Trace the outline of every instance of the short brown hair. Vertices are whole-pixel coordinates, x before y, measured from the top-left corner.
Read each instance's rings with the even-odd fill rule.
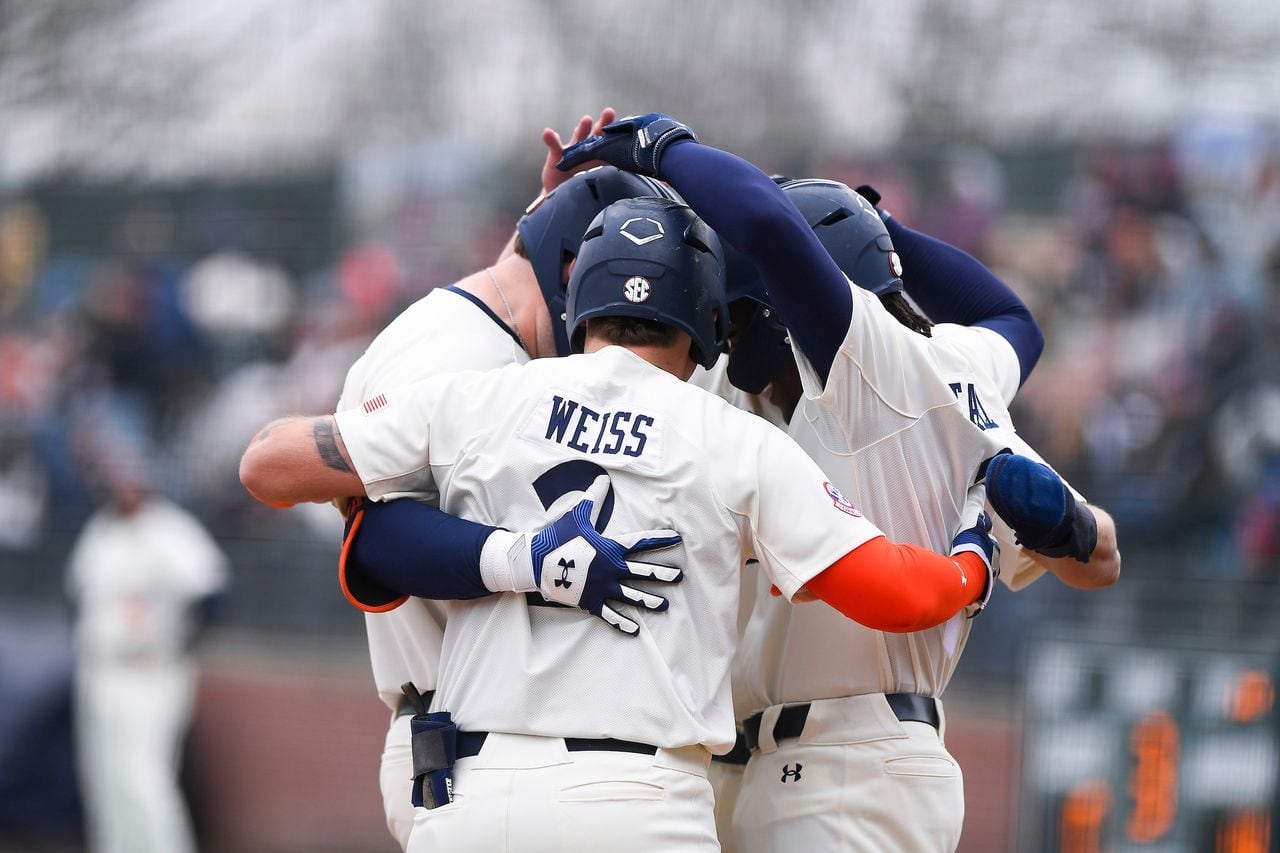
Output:
[[[588,319],[586,325],[587,333],[608,343],[626,346],[652,346],[663,347],[672,345],[676,341],[679,331],[676,327],[646,319],[630,317],[600,317]]]
[[[528,249],[525,245],[522,234],[517,230],[513,243],[513,253],[518,256],[527,260],[529,259]]]

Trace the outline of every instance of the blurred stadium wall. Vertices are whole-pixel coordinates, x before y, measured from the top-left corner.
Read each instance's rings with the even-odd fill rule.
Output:
[[[108,436],[149,458],[162,490],[199,514],[234,561],[235,591],[210,642],[187,772],[192,800],[208,850],[385,850],[374,774],[384,718],[370,688],[359,620],[332,583],[338,518],[326,507],[274,512],[252,502],[237,484],[235,462],[256,425],[278,414],[329,410],[346,369],[384,322],[408,302],[493,258],[537,184],[540,130],[601,109],[671,112],[690,122],[707,142],[742,153],[767,170],[876,183],[894,214],[983,258],[1034,307],[1050,345],[1014,409],[1022,433],[1090,498],[1116,515],[1125,564],[1121,583],[1100,593],[1073,593],[1049,578],[1016,595],[1001,591],[977,628],[949,694],[949,741],[965,769],[969,798],[964,850],[1263,850],[1275,844],[1280,481],[1280,6],[1248,0],[896,2],[651,2],[624,15],[584,0],[495,0],[449,5],[393,0],[237,0],[200,6],[179,0],[0,2],[0,692],[11,700],[0,722],[0,849],[76,849],[77,805],[69,794],[67,618],[60,602],[65,554],[93,504],[87,463]]]

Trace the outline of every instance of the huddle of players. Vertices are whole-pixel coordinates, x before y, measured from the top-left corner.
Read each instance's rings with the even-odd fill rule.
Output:
[[[944,726],[938,701],[970,627],[965,613],[990,597],[983,527],[961,522],[966,502],[980,504],[983,474],[1007,541],[1010,524],[1025,546],[1004,548],[1004,580],[1015,588],[1048,568],[1076,586],[1113,581],[1119,563],[1110,518],[1090,509],[1014,436],[1006,406],[1038,357],[1040,340],[1026,307],[969,257],[886,219],[871,204],[841,184],[789,180],[782,187],[742,160],[697,142],[685,125],[654,114],[613,124],[566,152],[570,167],[594,159],[666,180],[739,256],[729,283],[734,349],[717,361],[725,313],[652,299],[660,319],[682,317],[709,386],[728,378],[754,393],[769,385],[772,414],[826,474],[809,484],[804,456],[686,385],[679,389],[607,348],[588,365],[449,377],[404,394],[391,390],[429,372],[521,364],[553,338],[557,354],[582,348],[590,320],[573,302],[587,287],[619,286],[609,298],[588,297],[596,317],[643,316],[651,293],[682,277],[690,295],[720,306],[717,238],[680,205],[628,196],[670,196],[666,187],[605,168],[573,178],[522,219],[519,254],[413,306],[384,332],[352,370],[337,421],[317,419],[298,426],[337,483],[319,478],[311,491],[279,491],[278,501],[366,493],[441,501],[444,508],[492,523],[533,531],[588,492],[590,497],[540,532],[512,533],[439,515],[417,502],[391,501],[352,513],[343,565],[344,590],[369,610],[371,652],[380,693],[396,711],[397,685],[411,680],[421,692],[437,688],[435,707],[456,712],[458,727],[492,733],[473,756],[458,740],[473,769],[546,767],[548,758],[518,741],[518,734],[560,735],[577,755],[563,779],[535,775],[525,795],[495,795],[459,763],[454,788],[460,801],[503,799],[501,816],[483,822],[506,831],[520,826],[518,802],[541,802],[539,792],[556,789],[547,811],[572,807],[574,830],[565,846],[600,845],[622,820],[636,849],[714,847],[707,839],[708,797],[670,769],[700,780],[696,749],[729,746],[724,730],[728,662],[740,557],[757,557],[764,567],[735,667],[737,717],[752,751],[744,779],[718,763],[725,795],[742,782],[742,804],[731,828],[721,823],[720,843],[740,849],[954,849],[964,798],[957,769],[940,738]],[[394,715],[382,772],[390,825],[414,849],[534,849],[536,833],[496,842],[465,817],[448,817],[456,805],[410,811],[409,714]],[[583,767],[582,756],[640,759],[667,774],[651,789],[597,797],[589,789],[613,779],[638,780],[636,767]],[[670,529],[614,533],[654,519],[655,503],[689,506],[694,494],[737,519],[717,528],[711,517],[657,513]],[[625,558],[645,555],[685,567],[670,613],[648,618],[630,607],[665,609],[666,599],[634,586],[634,577],[680,580],[678,571]],[[592,611],[628,633],[639,633],[646,649],[539,599]],[[551,320],[564,311],[568,325],[529,322],[529,287],[534,278]],[[888,546],[879,533],[960,556],[930,563],[921,552]],[[680,229],[686,259],[663,266],[664,231]],[[900,296],[904,265],[911,296],[936,319],[962,323],[931,328]],[[408,593],[473,602],[453,604],[442,636],[438,610]],[[705,458],[695,471],[675,473],[667,463],[693,451]],[[458,358],[426,363],[411,357],[419,343]],[[540,502],[520,513],[511,495],[531,484]],[[513,403],[546,379],[546,392],[526,409]],[[788,603],[801,589],[834,605]],[[626,394],[601,381],[634,373]],[[611,677],[631,667],[634,692]],[[714,683],[689,689],[685,678],[710,676]],[[578,258],[566,295],[565,260]],[[257,493],[272,479],[246,478]]]

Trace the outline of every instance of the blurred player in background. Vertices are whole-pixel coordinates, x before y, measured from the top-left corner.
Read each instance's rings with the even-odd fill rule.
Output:
[[[117,453],[102,462],[105,503],[88,521],[72,549],[67,572],[67,590],[76,610],[75,732],[82,796],[86,807],[88,848],[95,853],[193,853],[195,845],[190,818],[178,784],[179,763],[193,708],[197,674],[190,653],[191,643],[225,585],[227,560],[212,538],[193,516],[150,490],[143,457]]]
[[[480,374],[457,374],[378,394],[376,403],[320,419],[290,419],[272,424],[245,454],[241,477],[255,493],[276,501],[317,500],[361,490],[379,499],[436,487],[446,510],[518,529],[537,525],[584,489],[581,468],[609,481],[612,523],[628,527],[690,527],[683,544],[690,572],[671,594],[679,605],[657,620],[630,610],[641,640],[625,639],[572,610],[538,607],[523,595],[486,596],[451,606],[436,707],[456,715],[459,759],[453,807],[419,809],[410,850],[715,849],[711,791],[704,778],[710,752],[731,745],[734,731],[727,679],[736,633],[737,575],[746,557],[758,557],[765,573],[789,598],[804,587],[848,616],[881,626],[935,624],[989,591],[991,544],[982,521],[947,541],[947,557],[886,541],[783,433],[686,382],[696,363],[709,367],[719,355],[724,319],[719,242],[685,206],[669,199],[620,200],[600,214],[587,232],[569,284],[567,332],[584,356]],[[597,556],[592,534],[572,532],[549,542],[532,564],[572,588]],[[970,518],[979,518],[983,492],[978,487]]]
[[[735,324],[742,332],[731,357],[729,376],[748,390],[763,390],[791,416],[790,432],[848,496],[893,537],[926,545],[945,539],[971,483],[986,476],[993,506],[1004,511],[1019,539],[1042,548],[1037,562],[1008,547],[1004,580],[1016,589],[1050,568],[1075,586],[1097,586],[1113,581],[1120,567],[1111,519],[1084,504],[1052,471],[1032,458],[1001,453],[1008,448],[1031,453],[1015,434],[1006,407],[1040,353],[1041,336],[1025,306],[979,264],[918,234],[905,261],[899,259],[874,207],[843,185],[822,181],[785,181],[785,191],[747,162],[699,143],[688,128],[665,116],[651,114],[619,122],[565,153],[565,166],[595,158],[669,181],[714,228],[757,267],[769,293],[739,301]],[[964,820],[961,772],[944,747],[940,695],[954,668],[971,624],[962,615],[932,629],[893,636],[842,622],[818,605],[796,607],[758,591],[735,673],[756,711],[746,721],[746,743],[753,752],[734,817],[734,837],[741,851],[792,849],[891,851],[954,850]],[[945,270],[953,310],[967,325],[933,326],[902,299],[902,268],[918,261],[922,280]],[[852,288],[845,272],[866,289]]]

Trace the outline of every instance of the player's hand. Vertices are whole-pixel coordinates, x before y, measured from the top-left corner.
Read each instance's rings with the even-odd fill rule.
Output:
[[[985,477],[988,498],[993,509],[1013,530],[1018,544],[1050,557],[1069,556],[1081,562],[1087,562],[1097,542],[1096,520],[1088,507],[1077,501],[1061,478],[1048,466],[1028,457],[1004,452],[989,461]]]
[[[557,164],[563,155],[566,147],[557,131],[549,127],[542,130],[542,140],[547,149],[547,154],[541,173],[542,193],[548,194],[576,173],[598,165],[602,165],[604,161],[594,161],[586,162],[568,171],[562,171],[557,168]],[[570,146],[578,144],[593,134],[599,134],[605,125],[612,123],[616,117],[616,111],[612,108],[606,107],[601,112],[599,118],[593,122],[591,116],[585,115],[580,119],[569,141]]]
[[[627,558],[677,545],[682,539],[676,531],[667,529],[638,531],[607,539],[593,527],[602,496],[590,494],[549,526],[533,536],[530,547],[534,576],[541,594],[549,601],[586,610],[626,634],[638,634],[639,624],[615,608],[617,604],[628,603],[653,611],[665,611],[669,605],[667,598],[635,588],[627,582],[641,580],[675,583],[683,579],[679,568]]]
[[[558,170],[567,172],[592,161],[602,161],[624,170],[652,177],[661,177],[660,161],[665,150],[671,143],[683,139],[698,140],[691,128],[671,117],[660,113],[649,113],[644,115],[627,117],[604,126],[600,132],[567,148],[557,165]]]
[[[960,530],[953,539],[950,553],[952,557],[962,553],[975,553],[982,559],[987,569],[986,588],[972,606],[975,614],[985,608],[994,590],[994,581],[999,575],[999,545],[991,534],[992,524],[990,517],[983,509],[986,501],[985,488],[980,484],[970,487],[961,518]]]

